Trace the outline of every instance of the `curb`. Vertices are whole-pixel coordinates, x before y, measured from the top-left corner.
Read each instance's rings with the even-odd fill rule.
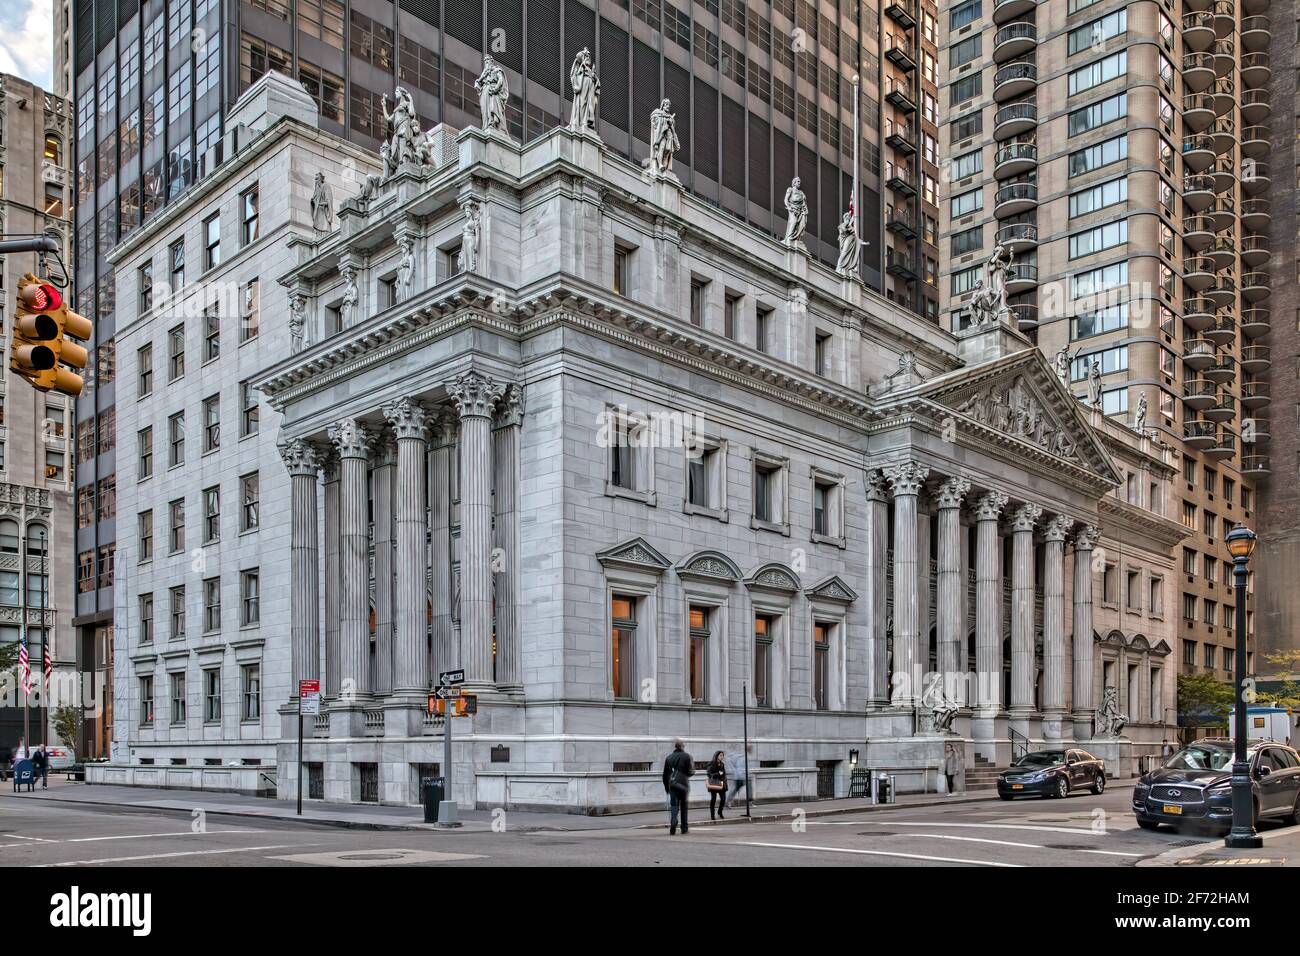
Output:
[[[1176,866],[1189,859],[1193,859],[1214,851],[1227,851],[1221,836],[1211,838],[1205,842],[1191,847],[1184,847],[1170,850],[1138,862],[1135,866],[1144,867]],[[1300,835],[1300,825],[1262,831],[1260,835],[1266,845],[1259,850],[1245,850],[1229,851],[1235,855],[1227,858],[1247,858],[1252,855],[1267,851],[1267,844],[1270,840],[1283,837]]]

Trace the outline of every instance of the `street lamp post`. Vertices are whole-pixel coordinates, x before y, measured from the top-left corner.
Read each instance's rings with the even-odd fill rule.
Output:
[[[1246,664],[1246,588],[1247,566],[1257,538],[1256,534],[1247,527],[1239,525],[1231,530],[1225,539],[1234,564],[1236,648],[1235,665],[1234,758],[1231,781],[1232,807],[1232,826],[1224,845],[1229,848],[1251,849],[1262,847],[1263,841],[1254,828],[1254,812],[1252,784],[1246,750],[1247,720],[1247,702],[1245,698]]]

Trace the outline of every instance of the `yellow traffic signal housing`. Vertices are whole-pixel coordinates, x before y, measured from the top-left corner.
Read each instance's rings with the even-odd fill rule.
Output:
[[[75,397],[82,393],[83,378],[63,365],[84,370],[88,356],[86,348],[64,337],[88,340],[93,336],[93,325],[89,320],[69,310],[57,287],[29,273],[19,283],[18,300],[10,358],[10,368],[41,391],[53,390]]]

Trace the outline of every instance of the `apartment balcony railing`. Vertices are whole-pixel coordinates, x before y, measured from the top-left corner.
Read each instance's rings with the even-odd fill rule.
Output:
[[[1220,38],[1230,36],[1236,28],[1236,9],[1235,0],[1214,0],[1212,6],[1215,34]]]
[[[1212,407],[1217,403],[1218,391],[1217,385],[1211,381],[1203,379],[1189,379],[1184,382],[1182,398],[1185,406],[1194,411],[1200,411]]]
[[[1240,146],[1243,157],[1258,159],[1267,156],[1270,150],[1269,132],[1267,127],[1260,125],[1252,125],[1242,129],[1240,135]]]
[[[885,15],[895,22],[904,30],[912,30],[917,23],[915,4],[909,0],[891,0],[884,8]]]
[[[1244,475],[1256,478],[1265,477],[1271,473],[1271,460],[1269,456],[1256,454],[1252,455],[1243,455],[1241,461],[1241,470]]]
[[[1038,189],[1035,183],[1010,183],[999,188],[995,194],[994,213],[995,217],[1002,218],[1020,213],[1036,207],[1038,202]]]
[[[916,61],[914,55],[912,42],[909,37],[889,34],[887,38],[886,51],[886,57],[897,67],[905,72],[910,72],[916,69]]]
[[[1213,285],[1215,269],[1213,261],[1208,256],[1187,256],[1184,261],[1183,278],[1187,287],[1196,292],[1206,291]]]
[[[994,120],[994,137],[999,140],[1023,133],[1035,128],[1038,121],[1038,113],[1035,103],[1016,103],[997,109]]]
[[[1237,445],[1237,436],[1233,431],[1225,426],[1220,426],[1216,431],[1215,438],[1209,448],[1205,449],[1204,454],[1209,457],[1219,461],[1236,455]]]
[[[1209,298],[1193,296],[1184,300],[1184,321],[1189,328],[1196,332],[1200,332],[1214,324],[1215,318],[1215,305]]]
[[[1240,253],[1243,264],[1254,267],[1265,264],[1271,256],[1270,241],[1268,235],[1254,234],[1249,234],[1242,237]]]
[[[1024,174],[1037,167],[1038,153],[1036,144],[1024,142],[1010,142],[999,147],[995,154],[994,169],[994,176],[1000,179]]]
[[[1241,331],[1244,336],[1252,339],[1259,338],[1268,334],[1271,328],[1271,310],[1265,306],[1249,305],[1241,310]]]
[[[1012,223],[999,227],[997,234],[997,241],[1017,253],[1034,249],[1038,244],[1038,229],[1035,223]]]
[[[1009,306],[1020,330],[1024,331],[1037,328],[1039,321],[1039,312],[1037,304],[1017,303]]]
[[[993,5],[992,18],[995,24],[1007,23],[1035,9],[1037,0],[994,0]]]
[[[1208,49],[1213,45],[1216,35],[1214,29],[1213,14],[1209,11],[1192,11],[1184,14],[1182,21],[1182,32],[1185,50],[1200,52]]]
[[[1206,339],[1192,338],[1184,342],[1182,359],[1185,366],[1194,371],[1200,371],[1215,364],[1216,358],[1216,351],[1213,343]]]
[[[1271,431],[1269,415],[1265,412],[1255,411],[1242,418],[1242,439],[1244,444],[1266,443],[1271,441]]]
[[[1216,76],[1214,58],[1212,53],[1206,52],[1190,52],[1184,54],[1182,62],[1182,72],[1185,88],[1190,91],[1201,92],[1208,90],[1214,82]]]
[[[908,114],[914,114],[917,109],[913,91],[907,84],[888,76],[886,84],[886,100],[896,108]]]
[[[1235,380],[1237,376],[1237,367],[1235,358],[1226,354],[1218,354],[1215,364],[1205,369],[1201,373],[1202,377],[1221,385]]]
[[[1214,95],[1209,92],[1193,92],[1184,94],[1182,105],[1182,113],[1185,127],[1189,130],[1199,132],[1209,129],[1213,124],[1216,116]]]
[[[1269,52],[1260,50],[1242,55],[1240,67],[1241,78],[1244,85],[1249,88],[1264,88],[1268,83],[1272,74]]]
[[[1271,183],[1271,168],[1267,162],[1251,159],[1245,159],[1242,164],[1241,186],[1244,193],[1249,197],[1265,191]]]
[[[1256,51],[1266,49],[1271,41],[1271,22],[1269,17],[1261,15],[1243,17],[1239,30],[1239,35],[1243,49],[1247,51]]]
[[[1022,62],[1012,62],[998,69],[994,74],[993,89],[993,97],[995,101],[1004,101],[1024,94],[1032,90],[1037,86],[1038,76],[1035,64]]]
[[[1243,274],[1241,281],[1241,292],[1243,299],[1252,303],[1260,301],[1268,297],[1271,293],[1271,279],[1268,274],[1260,271],[1252,271]]]
[[[1271,348],[1266,345],[1249,345],[1241,347],[1240,354],[1240,366],[1244,371],[1255,373],[1268,370],[1271,366]]]
[[[1248,124],[1260,124],[1271,115],[1271,92],[1266,87],[1257,89],[1247,89],[1242,91],[1239,98],[1243,121]]]
[[[1217,423],[1230,422],[1235,420],[1237,413],[1236,400],[1234,396],[1225,390],[1221,390],[1217,395],[1216,404],[1211,407],[1204,409],[1201,413],[1204,418]]]
[[[1269,383],[1265,381],[1242,381],[1240,388],[1240,402],[1244,407],[1252,409],[1268,405],[1271,401],[1271,396]]]
[[[1214,444],[1218,426],[1213,422],[1202,420],[1184,421],[1184,442],[1195,450],[1206,450]]]
[[[995,33],[993,49],[993,60],[997,63],[1002,63],[1029,53],[1037,46],[1037,37],[1036,26],[1032,23],[1021,21],[1009,23],[999,28]]]
[[[1182,229],[1184,242],[1187,247],[1197,252],[1201,252],[1213,245],[1215,229],[1214,220],[1210,215],[1202,214],[1190,214],[1183,217]]]
[[[1229,310],[1216,313],[1214,324],[1201,331],[1201,337],[1213,342],[1216,346],[1223,347],[1230,346],[1237,338],[1237,325],[1235,319]],[[1235,298],[1235,290],[1229,289],[1230,299],[1225,305],[1231,305],[1231,298]]]
[[[1255,231],[1262,231],[1268,228],[1271,218],[1270,199],[1261,197],[1253,197],[1242,201],[1240,209],[1241,224],[1246,228]]]

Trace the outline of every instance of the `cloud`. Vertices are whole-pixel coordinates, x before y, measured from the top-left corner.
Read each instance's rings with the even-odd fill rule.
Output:
[[[7,0],[6,28],[0,35],[0,72],[19,76],[46,90],[53,90],[54,28],[53,0]]]

